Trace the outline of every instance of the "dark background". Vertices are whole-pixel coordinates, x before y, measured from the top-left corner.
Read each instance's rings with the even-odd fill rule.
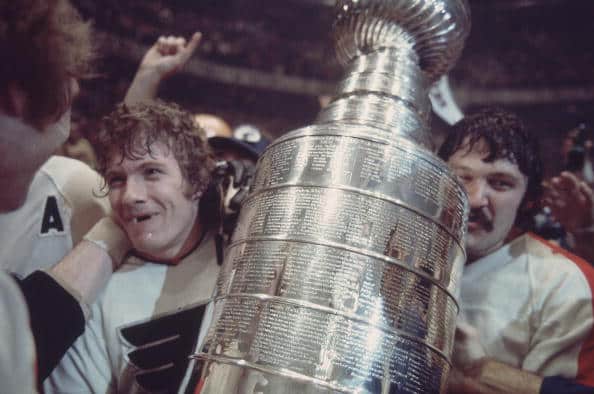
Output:
[[[83,97],[76,104],[77,111],[91,121],[87,129],[91,132],[97,119],[111,110],[114,104],[122,99],[143,54],[160,35],[182,35],[188,38],[196,29],[203,33],[202,43],[186,69],[163,84],[159,97],[180,103],[191,111],[213,113],[223,117],[233,126],[245,123],[256,125],[272,138],[311,122],[319,110],[318,95],[331,94],[334,86],[341,76],[341,69],[335,60],[330,38],[333,11],[332,0],[72,0],[83,15],[93,21],[100,55],[97,68],[102,77],[83,83]],[[560,170],[559,148],[565,132],[583,121],[591,130],[594,126],[594,0],[471,0],[472,30],[461,58],[449,75],[456,100],[465,113],[487,105],[494,105],[513,110],[521,115],[529,128],[540,136],[548,175]],[[433,123],[436,135],[447,133],[447,126],[436,117]]]

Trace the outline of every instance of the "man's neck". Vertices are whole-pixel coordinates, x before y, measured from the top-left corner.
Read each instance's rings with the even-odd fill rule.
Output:
[[[134,254],[148,261],[170,265],[177,265],[187,256],[195,250],[200,244],[205,235],[198,214],[196,216],[193,227],[180,249],[172,257],[159,257],[137,251],[134,251]]]
[[[466,263],[468,265],[473,263],[496,252],[506,245],[512,242],[512,241],[526,233],[526,231],[514,225],[508,234],[502,242],[494,246],[490,249],[478,255],[474,256],[469,254]]]
[[[198,214],[191,232],[178,253],[170,260],[169,264],[176,265],[199,246],[203,239],[205,234],[204,233]]]

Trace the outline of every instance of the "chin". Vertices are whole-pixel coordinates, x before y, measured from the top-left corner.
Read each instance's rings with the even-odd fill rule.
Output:
[[[172,258],[168,250],[164,250],[164,248],[159,245],[157,245],[153,242],[149,243],[145,241],[140,242],[136,241],[137,242],[132,242],[135,250],[142,256],[150,260],[161,261],[167,260]]]
[[[483,242],[479,239],[474,239],[468,235],[465,250],[466,248],[466,253],[469,261],[475,260],[482,257],[487,254],[486,252],[489,248],[488,243]]]

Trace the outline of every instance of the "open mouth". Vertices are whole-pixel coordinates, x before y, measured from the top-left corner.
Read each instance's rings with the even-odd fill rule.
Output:
[[[149,215],[143,215],[145,216],[140,216],[135,218],[134,221],[137,223],[145,221],[149,219],[150,219],[151,216]]]
[[[150,219],[154,216],[156,216],[153,214],[144,214],[146,215],[141,215],[133,217],[131,221],[136,224],[144,222]]]

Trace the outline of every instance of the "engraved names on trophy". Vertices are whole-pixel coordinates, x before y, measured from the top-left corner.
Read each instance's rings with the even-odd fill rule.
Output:
[[[416,148],[392,146],[357,138],[341,136],[309,136],[307,140],[301,139],[290,139],[271,147],[268,154],[262,158],[253,186],[254,192],[272,187],[289,184],[293,186],[298,178],[300,185],[317,185],[321,183],[338,187],[343,186],[383,196],[427,214],[453,233],[460,242],[464,229],[462,225],[465,197],[458,184],[446,170],[430,160],[418,159],[423,152]],[[444,194],[451,198],[443,199]]]
[[[449,258],[462,253],[460,246],[445,230],[430,220],[416,214],[408,209],[384,200],[375,200],[355,192],[311,187],[289,187],[265,191],[256,195],[244,204],[241,214],[241,219],[234,235],[235,242],[256,237],[276,236],[278,238],[289,237],[296,239],[344,244],[393,257],[412,267],[418,268],[438,280],[446,278],[449,271]],[[335,207],[332,211],[325,210],[329,206]],[[274,205],[268,203],[272,200],[276,201]]]
[[[429,343],[445,351],[444,339],[449,337],[457,312],[456,304],[450,295],[430,281],[395,264],[344,250],[304,243],[270,241],[261,249],[249,244],[241,244],[229,249],[231,263],[225,267],[219,278],[217,296],[240,294],[262,294],[315,304],[359,317],[365,321],[406,332],[423,333]],[[445,311],[445,316],[428,317],[429,305],[437,305]],[[311,266],[313,259],[317,264]]]
[[[414,340],[339,316],[283,302],[258,300],[241,297],[231,297],[218,302],[216,308],[224,311],[219,320],[224,330],[210,331],[212,345],[210,354],[255,362],[263,366],[272,366],[320,379],[333,381],[340,379],[342,386],[351,387],[366,386],[373,391],[375,385],[388,385],[419,392],[429,382],[433,391],[438,391],[443,382],[441,372],[449,366],[442,355]],[[386,374],[389,369],[395,373]],[[430,368],[422,368],[428,364]]]

